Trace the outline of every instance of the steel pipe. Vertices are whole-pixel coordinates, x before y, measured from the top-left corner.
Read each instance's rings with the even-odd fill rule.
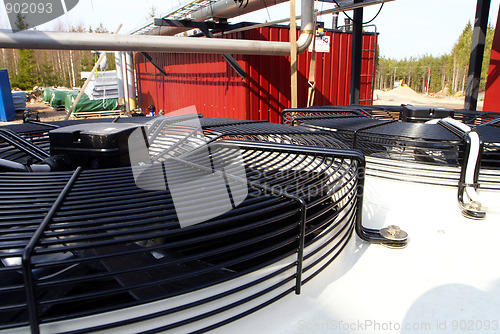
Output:
[[[191,53],[215,53],[261,55],[290,55],[290,42],[278,42],[198,38],[139,35],[122,35],[56,32],[22,31],[14,33],[3,30],[0,33],[0,48],[35,49],[95,50],[110,51],[133,51]],[[312,40],[313,28],[313,11],[314,5],[313,0],[302,0],[302,31],[297,44],[299,53],[305,51]]]
[[[180,53],[198,53],[268,55],[285,56],[290,54],[290,43],[282,42],[197,38],[162,36],[136,35],[123,35],[53,32],[29,31],[13,32],[9,30],[0,30],[0,48],[35,49],[80,50],[125,51],[165,52]],[[297,42],[298,53],[304,52],[311,42],[314,30],[313,11],[314,5],[313,0],[302,0],[301,9],[302,13],[301,34]],[[364,3],[365,6],[394,0],[377,0]]]
[[[344,11],[348,11],[353,10],[359,8],[390,2],[395,0],[367,0],[361,3],[343,4],[341,2],[341,6],[315,13],[317,17],[324,15],[331,14],[337,14]],[[255,24],[239,28],[233,29],[229,32],[233,33],[245,31],[263,27],[266,27],[288,22],[291,20],[288,18],[281,19],[262,23]],[[221,36],[227,32],[219,32],[214,34],[214,36]],[[296,16],[296,21],[302,18],[301,16]],[[336,27],[340,28],[339,26]]]
[[[125,93],[123,83],[124,83],[122,67],[122,60],[121,53],[119,52],[115,52],[114,55],[115,59],[116,69],[118,88],[118,92],[119,104],[124,106],[125,102]]]
[[[13,33],[2,30],[0,34],[0,48],[33,49],[78,50],[125,51],[165,52],[184,53],[217,53],[260,55],[288,55],[290,51],[290,44],[282,42],[252,41],[246,40],[213,39],[163,36],[127,35],[96,34],[84,33],[47,32],[33,31],[25,31]]]
[[[137,99],[136,88],[135,73],[134,60],[133,53],[131,52],[127,52],[125,56],[126,56],[126,61],[127,81],[128,95],[129,103],[129,107],[132,111],[133,110],[137,109]]]
[[[191,14],[189,20],[197,22],[202,22],[213,19],[213,20],[218,21],[221,19],[229,19],[255,11],[266,8],[266,2],[261,0],[249,0],[245,7],[237,7],[234,0],[223,0],[215,3],[211,6],[203,8]],[[167,35],[171,36],[184,31],[189,30],[189,28],[177,27],[160,27],[153,31],[145,33],[150,35],[152,34]],[[271,5],[274,5],[286,2],[289,0],[274,0]],[[142,29],[138,27],[134,32],[140,31]]]

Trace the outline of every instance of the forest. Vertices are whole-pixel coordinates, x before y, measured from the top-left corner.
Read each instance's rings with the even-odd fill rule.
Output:
[[[394,82],[399,81],[401,85],[407,85],[417,92],[430,94],[437,93],[462,95],[465,90],[468,72],[471,48],[473,27],[469,21],[465,26],[450,52],[438,57],[430,55],[425,55],[399,60],[381,57],[378,57],[377,67],[375,79],[375,88],[383,90],[394,88]],[[494,28],[490,25],[487,30],[486,41],[481,77],[481,84],[480,91],[485,89],[494,32]]]
[[[441,56],[423,55],[400,60],[391,59],[377,56],[377,68],[375,78],[375,88],[384,90],[393,88],[396,81],[409,86],[414,90],[421,93],[463,94],[467,78],[472,37],[472,25],[467,23],[450,52]],[[96,59],[97,55],[89,51],[51,50],[25,50],[0,49],[0,68],[8,69],[12,87],[24,90],[30,90],[37,86],[53,86],[76,87],[81,85],[80,72],[91,70]],[[481,90],[485,87],[494,31],[493,27],[489,25],[486,40],[486,45],[481,78]],[[95,33],[109,33],[101,24],[97,29],[78,27],[67,29],[60,27],[58,31],[86,32]],[[114,59],[113,55],[108,55],[108,70],[115,69]]]
[[[41,86],[48,87],[52,86],[75,87],[81,86],[82,82],[80,72],[85,71],[91,71],[98,56],[97,54],[90,51],[56,50],[6,49],[0,49],[0,68],[4,68],[8,70],[12,88],[18,88],[22,90],[31,90],[36,86]],[[57,31],[101,33],[108,33],[110,32],[101,25],[95,29],[79,27],[73,27],[69,29],[58,27]],[[112,54],[108,54],[107,58],[108,70],[115,70],[115,62]]]

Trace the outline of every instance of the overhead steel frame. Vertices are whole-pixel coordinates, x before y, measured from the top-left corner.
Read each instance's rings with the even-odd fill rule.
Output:
[[[6,30],[0,30],[0,48],[37,49],[80,50],[125,51],[150,52],[154,51],[180,53],[209,53],[218,54],[222,53],[235,54],[290,56],[290,42],[277,42],[246,40],[215,39],[162,36],[140,35],[121,35],[78,33],[29,31],[14,32]],[[297,41],[298,54],[308,49],[314,33],[313,0],[302,0],[301,9],[301,34]],[[355,9],[361,7],[389,2],[395,0],[367,0],[360,4],[347,5],[319,13],[323,14]]]
[[[478,98],[481,75],[482,65],[484,54],[485,43],[489,12],[491,0],[478,0],[477,2],[476,13],[473,32],[471,50],[465,100],[464,109],[469,110],[476,110]]]

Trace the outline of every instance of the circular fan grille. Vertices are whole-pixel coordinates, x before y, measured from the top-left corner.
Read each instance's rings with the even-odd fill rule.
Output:
[[[211,329],[244,316],[292,292],[300,292],[301,287],[332,262],[345,246],[360,218],[362,193],[358,193],[362,181],[359,171],[364,162],[361,154],[347,149],[330,135],[311,130],[259,122],[201,118],[203,138],[208,142],[212,158],[216,154],[229,182],[244,182],[232,173],[234,168],[229,158],[239,151],[247,180],[243,189],[248,193],[241,204],[220,215],[202,223],[181,228],[170,189],[153,191],[138,187],[131,167],[55,172],[0,172],[1,220],[0,259],[0,329],[31,325],[32,329],[61,320],[75,319],[58,326],[61,331],[107,329],[140,322],[147,329],[155,331],[181,327],[187,331]],[[37,160],[35,149],[49,150],[48,130],[56,127],[83,123],[83,121],[11,126],[8,130],[26,140],[4,139],[0,148],[0,158],[21,163]],[[189,189],[189,170],[197,168],[200,157],[196,150],[190,151],[185,147],[174,150],[174,159],[163,161],[170,173],[187,182],[181,195],[189,199],[193,216],[202,216],[206,210],[226,205],[223,200],[210,195],[213,184],[209,182],[198,185],[206,191],[201,196],[197,188]],[[176,126],[155,132],[155,122],[149,130],[158,134],[150,149],[154,157],[177,142]],[[143,183],[156,184],[166,181],[155,174],[145,174]],[[173,299],[176,303],[167,303],[162,307],[148,308],[149,303]],[[92,325],[78,318],[95,314]],[[133,314],[125,311],[135,305]],[[131,119],[141,124],[144,119]]]
[[[282,111],[282,123],[290,125],[298,125],[320,131],[330,131],[334,137],[345,143],[351,148],[359,149],[365,154],[368,166],[367,174],[385,178],[434,184],[456,186],[459,179],[465,155],[466,143],[463,136],[439,124],[423,123],[426,121],[440,117],[439,113],[446,114],[467,125],[480,135],[484,145],[479,176],[479,187],[483,189],[500,189],[500,180],[498,176],[500,165],[500,114],[485,112],[456,111],[439,108],[413,108],[401,106],[332,106],[328,107],[316,107],[304,109],[291,109]],[[420,119],[413,111],[427,114]]]

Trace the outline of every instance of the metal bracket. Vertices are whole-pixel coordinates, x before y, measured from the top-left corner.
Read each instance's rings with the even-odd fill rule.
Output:
[[[230,31],[232,28],[232,26],[226,23],[219,23],[211,21],[200,22],[187,20],[177,20],[159,19],[155,19],[153,23],[157,26],[173,26],[191,28],[195,28],[199,29],[207,39],[215,36],[209,31],[212,30]],[[230,54],[222,54],[227,63],[232,67],[244,81],[246,77],[246,74],[244,70]]]
[[[226,61],[237,73],[242,79],[243,80],[245,80],[246,76],[246,74],[244,70],[230,54],[222,54],[223,57]],[[208,38],[212,38],[213,34],[209,31],[207,27],[201,29],[202,33]]]
[[[154,60],[150,54],[146,52],[141,52],[141,53],[156,69],[165,76],[167,76],[167,74],[163,68],[158,64]]]
[[[436,122],[440,125],[461,138],[465,143],[465,149],[458,187],[458,202],[463,215],[468,218],[475,219],[484,219],[486,215],[486,209],[481,203],[479,196],[476,191],[478,187],[478,180],[482,154],[483,150],[483,141],[477,132],[472,130],[469,126],[451,118],[446,118]]]
[[[391,225],[385,228],[378,230],[364,227],[360,221],[356,226],[356,232],[359,237],[363,240],[376,244],[380,244],[389,248],[399,249],[407,247],[408,235],[405,231],[401,230],[399,226]]]
[[[196,28],[202,30],[206,28],[209,29],[214,29],[224,31],[232,30],[232,26],[226,23],[220,23],[212,21],[207,21],[203,22],[188,20],[173,20],[158,18],[154,18],[154,26],[171,26],[175,27]]]

